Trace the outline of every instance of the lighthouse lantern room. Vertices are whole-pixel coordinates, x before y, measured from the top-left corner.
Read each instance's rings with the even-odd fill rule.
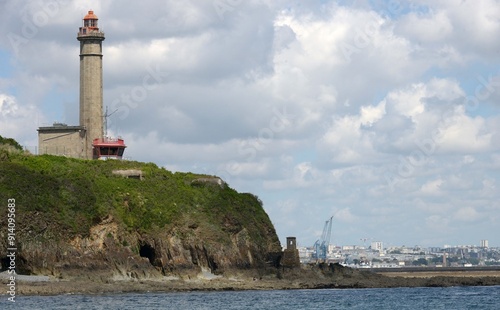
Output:
[[[86,34],[89,32],[99,32],[98,23],[98,18],[94,13],[92,10],[87,12],[89,13],[84,17],[83,22],[83,27],[80,27],[80,33],[82,34]]]

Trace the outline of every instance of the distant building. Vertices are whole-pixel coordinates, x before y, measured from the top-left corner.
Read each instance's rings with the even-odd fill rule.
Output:
[[[371,250],[373,251],[377,251],[382,252],[383,250],[383,242],[377,241],[371,243]]]
[[[488,240],[481,240],[480,243],[480,247],[483,248],[487,248],[489,247],[489,243]]]

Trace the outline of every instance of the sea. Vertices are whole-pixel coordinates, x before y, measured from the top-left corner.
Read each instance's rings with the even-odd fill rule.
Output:
[[[272,310],[311,309],[380,309],[388,310],[395,309],[492,309],[496,310],[500,309],[500,286],[488,287],[459,287],[364,289],[334,289],[300,290],[237,291],[196,292],[160,293],[133,293],[94,295],[21,296],[16,296],[15,303],[9,302],[6,295],[1,296],[0,309],[103,309],[107,310],[116,309],[126,310],[131,309],[173,309],[178,310],[215,309],[219,310],[234,309],[268,309]]]

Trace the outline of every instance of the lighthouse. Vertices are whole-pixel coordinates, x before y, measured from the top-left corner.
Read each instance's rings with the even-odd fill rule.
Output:
[[[91,9],[83,19],[83,23],[78,32],[77,39],[80,43],[80,67],[79,126],[70,126],[60,123],[56,123],[52,126],[39,128],[39,154],[59,155],[87,159],[121,159],[126,147],[122,139],[113,139],[106,136],[103,129],[104,118],[108,115],[103,115],[103,88],[102,43],[105,39],[104,32],[100,31],[98,24],[98,18]]]
[[[103,139],[103,95],[102,60],[103,56],[102,51],[102,43],[105,38],[104,33],[98,29],[98,18],[93,11],[89,11],[87,15],[83,18],[83,26],[79,28],[77,38],[80,43],[80,120],[80,125],[86,130],[85,134],[84,151],[87,159],[94,158],[92,146],[94,139]]]
[[[89,11],[87,15],[83,18],[83,25],[79,29],[77,38],[80,43],[80,126],[86,129],[85,146],[86,158],[101,159],[121,159],[125,148],[126,147],[122,139],[113,139],[106,136],[103,130],[103,110],[103,94],[102,61],[103,56],[102,51],[102,42],[105,39],[104,32],[100,31],[98,25],[98,18],[93,11]]]

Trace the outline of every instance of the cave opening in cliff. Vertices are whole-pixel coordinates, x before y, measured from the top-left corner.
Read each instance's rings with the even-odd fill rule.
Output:
[[[154,264],[154,260],[155,262],[156,256],[155,250],[150,244],[144,243],[146,244],[141,245],[139,251],[140,256],[148,258],[148,259],[153,266]]]
[[[23,274],[31,274],[32,270],[27,261],[22,255],[18,254],[16,256],[12,256],[12,252],[7,252],[9,253],[7,256],[0,258],[0,263],[1,265],[0,272],[8,271],[12,271],[13,269],[16,273]]]
[[[0,261],[1,266],[0,271],[1,272],[7,271],[10,263],[10,258],[6,256],[6,257],[1,258]]]

